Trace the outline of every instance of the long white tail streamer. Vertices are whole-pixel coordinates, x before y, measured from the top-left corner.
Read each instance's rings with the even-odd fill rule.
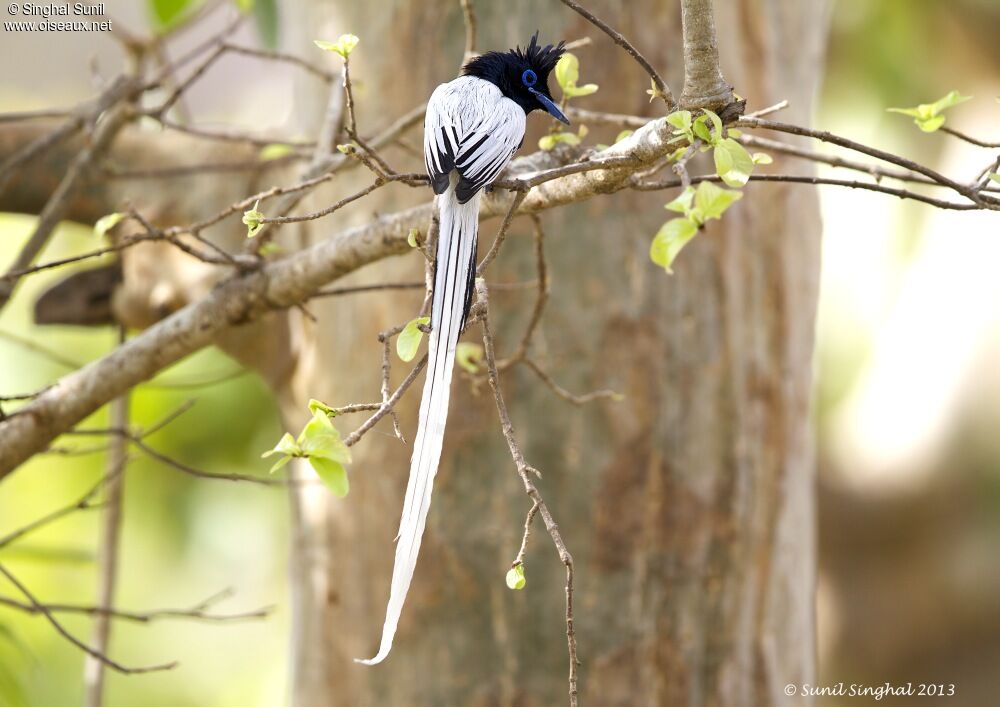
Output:
[[[440,224],[432,305],[431,328],[428,345],[428,365],[419,413],[418,427],[397,541],[391,587],[380,647],[375,658],[355,660],[368,666],[378,664],[388,656],[414,572],[432,496],[433,481],[439,465],[449,404],[450,388],[458,339],[461,331],[468,290],[473,280],[469,271],[474,269],[480,198],[479,192],[463,205],[457,201],[454,178],[448,189],[437,197],[440,216]]]

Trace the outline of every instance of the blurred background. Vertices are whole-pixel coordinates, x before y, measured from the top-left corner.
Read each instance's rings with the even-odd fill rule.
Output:
[[[947,705],[993,705],[1000,682],[1000,434],[1000,277],[1000,228],[994,215],[940,211],[863,191],[820,187],[824,232],[815,407],[819,451],[820,567],[818,595],[820,683],[954,682],[959,690]],[[180,659],[179,669],[140,677],[109,676],[109,705],[246,707],[283,704],[286,687],[286,497],[279,489],[193,480],[139,455],[129,463],[118,604],[125,609],[186,608],[226,587],[234,590],[219,612],[276,607],[266,620],[217,625],[185,620],[116,624],[113,653],[138,664]],[[924,135],[907,119],[884,109],[932,101],[953,89],[976,98],[948,112],[948,124],[983,139],[1000,140],[1000,4],[993,0],[836,0],[816,126],[923,161],[950,175],[974,174],[996,155],[940,134]],[[168,455],[218,472],[262,473],[260,455],[281,433],[277,412],[263,384],[220,353],[206,350],[135,389],[131,414],[135,425],[151,424],[191,397],[198,401],[183,419],[147,440]],[[0,64],[0,112],[71,105],[91,95],[93,67],[112,72],[120,60],[116,44],[98,34],[3,34],[4,53],[29,60]],[[61,276],[33,276],[0,316],[0,395],[28,393],[115,346],[115,331],[33,326],[30,303]],[[0,606],[0,705],[78,705],[81,693],[82,654],[54,633],[46,621]],[[284,68],[231,56],[190,92],[188,104],[203,121],[250,126],[275,135],[288,128],[296,101],[295,85]],[[45,601],[95,601],[94,552],[98,512],[74,514],[1,551],[0,556]],[[103,473],[103,454],[39,455],[0,488],[0,535],[80,496]],[[95,247],[91,228],[65,223],[46,253],[55,259]],[[8,263],[33,225],[29,217],[0,214],[0,264]],[[109,2],[109,16],[135,29],[152,26],[143,3]],[[64,616],[65,625],[83,638],[89,634],[89,619]],[[236,38],[245,44],[259,41],[251,26]],[[85,426],[107,426],[103,411]],[[0,580],[0,595],[15,596],[14,588]],[[86,439],[64,443],[78,450]],[[265,90],[272,100],[254,100]]]

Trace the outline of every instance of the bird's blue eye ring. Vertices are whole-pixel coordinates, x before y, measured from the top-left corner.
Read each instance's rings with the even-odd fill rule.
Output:
[[[534,86],[537,82],[537,76],[535,72],[530,69],[526,69],[522,74],[522,81],[525,86],[530,88]]]

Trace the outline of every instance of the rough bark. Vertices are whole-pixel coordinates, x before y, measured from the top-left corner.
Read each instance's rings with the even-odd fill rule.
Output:
[[[616,387],[628,400],[576,409],[550,394],[526,369],[507,373],[502,383],[527,459],[546,475],[539,484],[577,561],[577,628],[582,662],[581,703],[608,705],[757,705],[806,703],[783,695],[784,684],[814,679],[814,547],[813,454],[808,417],[819,236],[815,195],[786,186],[751,185],[744,200],[686,250],[670,278],[648,263],[648,241],[664,218],[663,195],[620,194],[545,215],[552,297],[533,353],[568,388]],[[563,569],[544,532],[533,533],[527,553],[527,589],[512,593],[502,584],[529,508],[500,435],[491,399],[457,380],[443,459],[420,563],[392,657],[376,669],[355,666],[346,659],[372,653],[382,621],[410,448],[387,437],[371,437],[356,448],[351,497],[332,503],[327,527],[330,563],[327,631],[336,638],[325,682],[297,683],[298,706],[399,704],[550,705],[565,701],[566,652],[563,619]],[[808,124],[823,51],[825,6],[772,0],[733,0],[716,5],[722,62],[737,91],[757,107],[785,98],[792,102],[787,119]],[[354,5],[333,21],[333,32],[363,30],[386,50],[358,55],[356,72],[365,74],[372,97],[359,105],[361,116],[414,104],[454,73],[463,50],[459,4],[441,1],[373,7]],[[413,317],[421,296],[410,294],[326,303],[314,333],[320,365],[301,369],[300,407],[307,393],[338,403],[378,397],[378,330]],[[480,49],[522,43],[537,26],[545,38],[594,37],[594,47],[580,51],[583,78],[603,87],[585,106],[625,113],[646,111],[648,77],[622,52],[573,14],[527,2],[477,5]],[[587,3],[635,42],[674,85],[680,82],[678,5],[645,0],[631,3],[627,16],[617,3]],[[517,224],[489,279],[502,282],[534,278],[527,225]],[[494,296],[501,349],[514,347],[531,305],[528,293]],[[414,262],[381,263],[369,279],[419,276]],[[415,429],[415,395],[401,413],[404,432]],[[481,235],[484,250],[493,232],[487,226]]]
[[[719,49],[712,0],[681,0],[684,64],[684,86],[681,98],[682,107],[691,109],[698,108],[718,109],[729,104],[733,97],[732,89],[723,77],[719,56]]]

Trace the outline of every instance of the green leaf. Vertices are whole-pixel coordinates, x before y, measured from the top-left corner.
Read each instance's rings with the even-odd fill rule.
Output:
[[[628,129],[622,131],[614,138],[613,144],[620,142],[625,139],[632,135],[635,131]]]
[[[949,108],[967,101],[971,99],[971,96],[962,96],[958,91],[952,90],[943,97],[934,102],[931,106],[933,115],[937,115],[942,111]]]
[[[708,181],[704,181],[699,184],[694,196],[695,207],[700,213],[704,221],[712,219],[719,219],[728,208],[742,197],[742,192],[723,189]]]
[[[262,256],[276,255],[283,252],[283,248],[278,244],[272,241],[266,243],[258,249],[258,254]]]
[[[681,250],[696,234],[698,230],[697,225],[688,218],[676,218],[665,223],[656,235],[651,245],[650,256],[654,263],[664,268],[668,273],[672,273],[672,264]]]
[[[294,458],[291,456],[282,456],[278,461],[273,464],[268,473],[273,474],[282,468]]]
[[[687,146],[681,146],[675,150],[667,157],[668,161],[673,162],[679,160],[687,150]]]
[[[506,583],[509,588],[513,590],[518,590],[523,589],[526,583],[525,571],[523,565],[519,564],[509,570],[506,575]]]
[[[167,31],[181,20],[189,11],[194,9],[199,3],[192,0],[147,0],[147,7],[151,16],[155,30],[159,33]]]
[[[728,186],[738,187],[745,185],[753,171],[754,163],[750,155],[742,145],[732,138],[726,138],[718,142],[714,149],[715,164],[717,173]]]
[[[1000,184],[1000,173],[991,173],[988,175],[990,180],[996,183]]]
[[[311,458],[321,458],[335,461],[341,463],[347,463],[351,461],[350,449],[344,444],[339,433],[333,425],[328,415],[323,410],[316,410],[296,441],[301,450],[302,454]]]
[[[590,95],[597,92],[599,90],[599,86],[593,83],[589,83],[581,86],[574,85],[563,89],[564,95],[569,98],[580,97]]]
[[[480,371],[479,366],[483,362],[484,352],[483,347],[477,344],[461,342],[457,345],[456,352],[456,363],[462,368],[472,374],[476,374]]]
[[[773,163],[773,158],[769,155],[765,153],[758,152],[752,154],[751,159],[754,165],[768,165]]]
[[[706,143],[711,144],[713,142],[711,133],[706,123],[707,119],[707,116],[701,116],[695,120],[692,127],[694,135]]]
[[[290,145],[283,143],[273,143],[267,145],[262,148],[259,154],[259,159],[263,161],[269,161],[279,159],[292,153],[293,151]]]
[[[651,78],[651,89],[647,89],[646,93],[650,96],[649,103],[651,103],[657,98],[663,98],[666,103],[667,96],[657,86],[655,80]]]
[[[407,238],[407,242],[412,249],[418,247],[418,243],[417,239],[420,234],[419,230],[415,228],[411,228],[408,234]]]
[[[258,209],[259,200],[255,202],[253,209],[247,211],[243,213],[242,221],[248,228],[247,238],[253,237],[262,227],[262,220],[266,217]]]
[[[277,0],[253,0],[253,13],[258,36],[266,49],[276,50],[278,46],[279,24],[279,16],[277,8]]]
[[[300,456],[302,451],[291,434],[286,432],[279,441],[274,448],[262,453],[261,458],[266,458],[276,454],[281,454],[289,456]]]
[[[308,406],[309,411],[314,414],[318,411],[323,413],[330,417],[336,417],[338,414],[332,407],[316,399],[310,399]]]
[[[573,133],[561,132],[543,136],[539,141],[539,148],[544,151],[551,151],[558,143],[562,142],[572,146],[579,145],[581,141],[579,136]]]
[[[578,85],[579,75],[579,59],[571,53],[564,53],[555,67],[555,76],[565,98],[581,97],[595,93],[599,88],[597,84],[589,83],[582,86]]]
[[[666,209],[685,214],[689,213],[695,194],[695,189],[689,186],[674,199],[664,206]]]
[[[314,40],[314,44],[321,49],[336,53],[346,60],[359,42],[359,38],[355,35],[351,34],[342,34],[336,42],[332,42],[320,40]]]
[[[320,478],[332,493],[338,497],[342,498],[349,494],[349,482],[347,473],[342,464],[330,459],[315,457],[310,457],[309,462]]]
[[[102,217],[94,224],[94,234],[97,238],[101,239],[125,217],[124,213],[115,212]]]
[[[945,122],[945,117],[941,115],[942,111],[969,100],[971,96],[963,96],[957,91],[953,90],[933,103],[927,104],[921,104],[915,107],[907,108],[887,108],[888,112],[903,114],[914,118],[914,123],[924,132],[933,132],[939,129]]]
[[[921,130],[928,133],[934,132],[940,128],[945,123],[946,119],[944,115],[940,115],[925,119],[917,119],[914,121]]]
[[[713,133],[711,141],[713,144],[723,137],[723,124],[720,117],[714,112],[707,109],[703,109],[704,112],[708,117],[712,123],[713,127]]]
[[[430,323],[430,317],[425,316],[416,318],[407,323],[397,338],[396,347],[397,353],[400,359],[406,362],[412,361],[416,354],[422,339],[423,333],[418,327],[421,325],[426,325]]]
[[[916,108],[901,108],[891,107],[886,109],[888,112],[901,114],[917,118],[922,118],[929,117],[926,111],[922,112]]]
[[[666,116],[666,122],[682,133],[690,131],[692,126],[692,115],[690,111],[684,110],[679,110]]]
[[[254,4],[254,0],[234,0],[235,5],[240,12],[245,14],[253,10]]]
[[[556,79],[561,89],[565,93],[569,87],[575,87],[579,77],[579,60],[574,54],[567,52],[561,56],[555,68],[555,73]]]

